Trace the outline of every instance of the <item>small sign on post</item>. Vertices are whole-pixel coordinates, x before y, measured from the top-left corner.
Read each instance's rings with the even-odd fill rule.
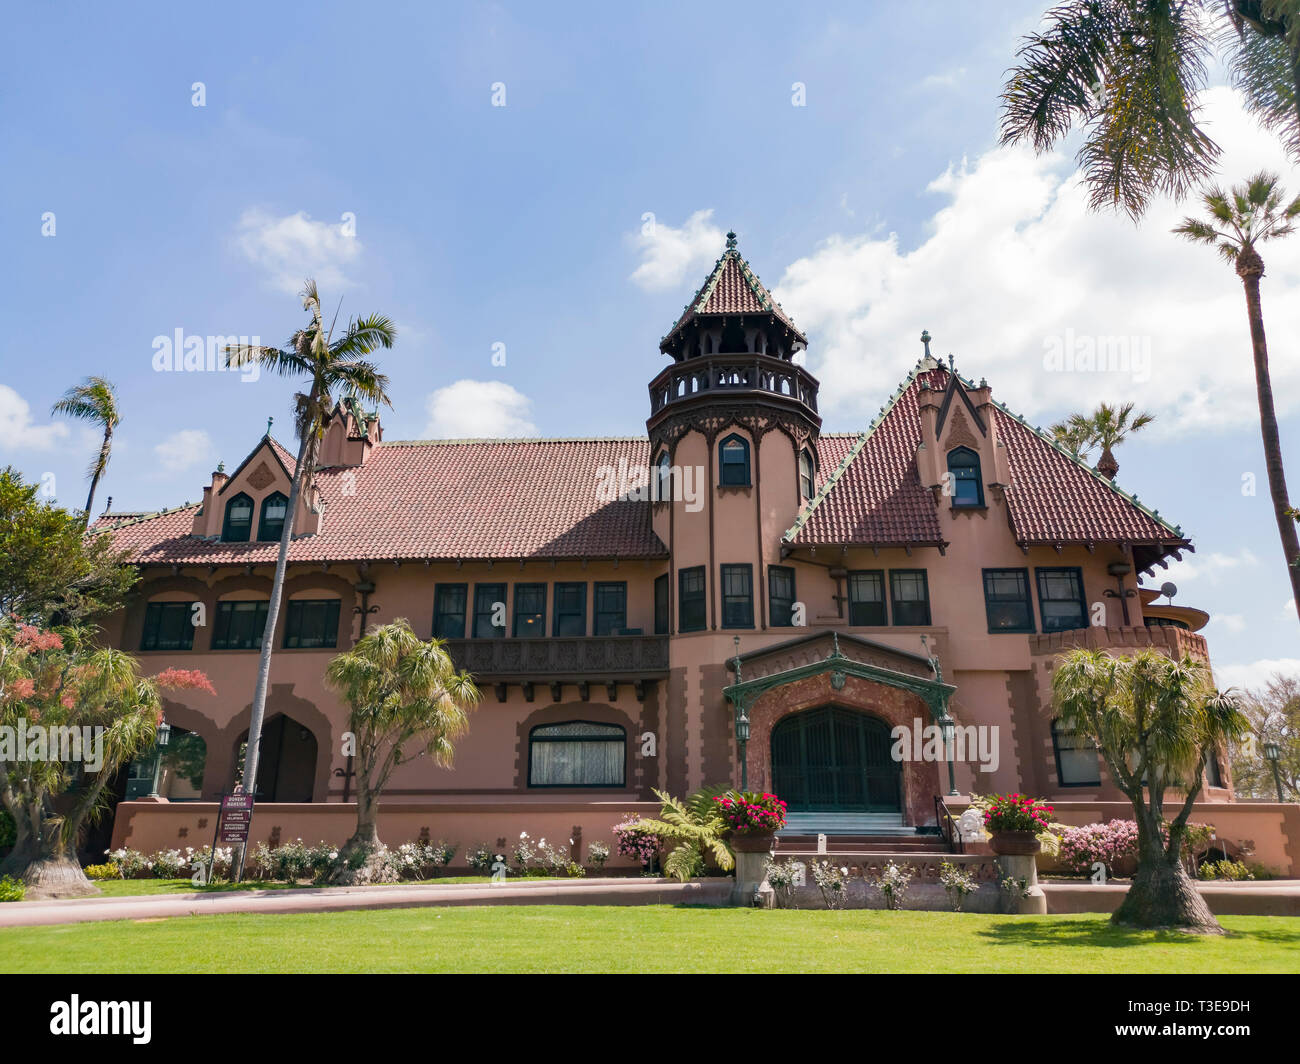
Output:
[[[209,868],[209,883],[211,879],[216,849],[219,844],[229,844],[238,849],[238,858],[231,857],[237,862],[237,867],[232,867],[234,882],[242,881],[243,862],[253,814],[254,802],[252,795],[238,789],[234,792],[222,796],[218,821]]]

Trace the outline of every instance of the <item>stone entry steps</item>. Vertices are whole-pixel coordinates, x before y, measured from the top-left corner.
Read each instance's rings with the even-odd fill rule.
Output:
[[[822,832],[830,836],[853,835],[880,836],[910,836],[915,834],[915,827],[903,826],[901,813],[792,812],[787,814],[786,827],[777,833],[780,838],[789,835],[810,835],[814,837]]]
[[[918,835],[909,827],[910,834],[872,835],[827,835],[827,850],[834,852],[850,851],[880,854],[945,854],[949,852],[946,843],[937,835]],[[778,835],[777,855],[815,855],[818,847],[817,835],[787,834]]]

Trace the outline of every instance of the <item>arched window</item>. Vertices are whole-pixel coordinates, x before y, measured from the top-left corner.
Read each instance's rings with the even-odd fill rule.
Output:
[[[733,434],[723,439],[719,446],[719,486],[750,486],[750,454],[748,442],[741,436]]]
[[[799,461],[799,478],[801,498],[808,501],[814,496],[815,472],[813,457],[810,451],[806,449],[800,452]]]
[[[251,497],[241,492],[227,502],[221,540],[228,542],[244,542],[250,539],[252,523],[253,503]]]
[[[1051,733],[1059,784],[1063,787],[1100,785],[1099,761],[1097,750],[1091,739],[1065,730],[1057,719],[1051,722]]]
[[[948,454],[948,470],[952,480],[952,506],[984,506],[983,489],[979,457],[971,448],[959,447]]]
[[[657,479],[656,492],[654,501],[667,502],[672,500],[672,482],[671,459],[667,450],[660,454],[656,464],[656,473]]]
[[[529,733],[529,787],[623,787],[625,782],[626,732],[621,726],[585,721],[535,726]]]
[[[275,492],[266,497],[262,502],[257,539],[261,541],[279,541],[282,535],[287,512],[287,498],[283,493]]]

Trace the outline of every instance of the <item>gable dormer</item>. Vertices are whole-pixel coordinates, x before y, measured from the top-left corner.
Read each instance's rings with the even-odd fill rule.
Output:
[[[939,506],[955,515],[982,511],[999,502],[1009,477],[1006,450],[999,439],[990,385],[982,379],[978,386],[960,377],[951,364],[946,368],[929,356],[927,332],[923,337],[926,347],[917,403],[921,426],[921,438],[918,450],[918,469],[923,485],[932,491]]]
[[[355,398],[345,397],[338,402],[327,418],[319,452],[318,464],[321,468],[364,465],[373,447],[382,440],[382,426],[377,412],[366,413]]]
[[[210,484],[203,489],[202,503],[193,520],[191,534],[228,543],[278,542],[286,518],[295,458],[270,436],[265,436],[232,474],[227,475],[222,467],[213,472]],[[294,525],[295,537],[318,532],[321,515],[318,494],[314,489],[302,492]]]

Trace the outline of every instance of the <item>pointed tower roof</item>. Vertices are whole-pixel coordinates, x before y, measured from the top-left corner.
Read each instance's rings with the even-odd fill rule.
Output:
[[[661,351],[676,357],[683,335],[691,325],[702,320],[732,318],[739,316],[768,317],[785,328],[792,340],[806,346],[807,339],[784,311],[738,251],[735,231],[728,231],[725,250],[702,285],[686,306],[682,314],[661,342]]]

